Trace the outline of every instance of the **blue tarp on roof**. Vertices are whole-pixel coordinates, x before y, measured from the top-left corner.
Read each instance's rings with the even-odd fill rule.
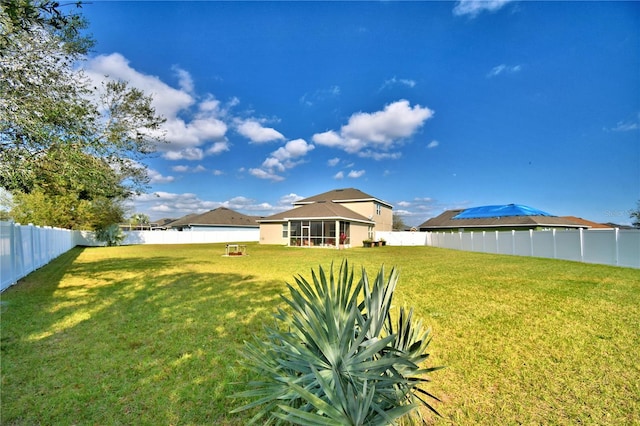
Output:
[[[464,210],[451,219],[470,219],[489,218],[502,217],[525,216],[554,216],[543,211],[526,206],[514,204],[510,204],[508,205],[498,205],[475,207]]]

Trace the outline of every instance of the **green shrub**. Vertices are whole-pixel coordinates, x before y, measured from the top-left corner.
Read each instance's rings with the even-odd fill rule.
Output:
[[[401,420],[412,420],[420,418],[419,404],[438,414],[426,399],[435,397],[420,387],[429,381],[424,374],[442,367],[423,368],[419,366],[430,356],[426,351],[430,341],[430,330],[423,327],[422,322],[414,320],[411,310],[400,309],[396,321],[391,314],[392,297],[398,280],[398,272],[394,267],[386,281],[382,267],[371,287],[364,267],[361,278],[355,285],[353,271],[344,260],[336,278],[332,265],[328,278],[321,266],[317,274],[312,270],[312,283],[300,276],[296,277],[297,289],[289,284],[290,298],[283,297],[290,309],[279,309],[276,315],[276,327],[267,327],[267,340],[247,343],[243,354],[258,379],[248,383],[249,389],[234,396],[248,398],[253,401],[238,408],[234,412],[260,407],[250,423],[268,417],[269,422],[311,425],[386,425]]]
[[[115,246],[119,245],[124,239],[124,235],[121,229],[118,224],[112,224],[95,230],[95,236],[96,240],[106,243],[107,246]]]

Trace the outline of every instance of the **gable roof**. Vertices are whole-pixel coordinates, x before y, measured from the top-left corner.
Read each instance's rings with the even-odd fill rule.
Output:
[[[173,228],[177,227],[204,226],[235,226],[258,227],[257,218],[253,216],[249,216],[224,207],[220,207],[201,214],[190,214],[169,224]]]
[[[392,205],[384,201],[363,192],[355,188],[344,188],[342,189],[337,189],[333,190],[297,201],[292,204],[297,205],[303,205],[313,203],[320,201],[327,201],[336,203],[353,202],[374,201],[389,207],[392,208]]]
[[[372,224],[376,223],[367,218],[337,203],[330,201],[317,201],[309,204],[304,204],[299,207],[264,218],[258,220],[259,223],[268,222],[282,222],[294,219],[299,219],[318,220],[323,219],[346,220]]]
[[[430,219],[426,221],[418,227],[421,230],[454,229],[465,228],[487,228],[510,227],[555,227],[584,228],[584,225],[567,218],[553,216],[547,213],[541,214],[534,214],[541,211],[524,206],[521,207],[527,207],[525,211],[531,214],[514,215],[498,216],[483,216],[481,208],[449,210],[436,217]],[[468,210],[472,210],[469,216],[481,216],[464,218],[469,215],[461,214]],[[497,207],[495,206],[485,206],[488,207]]]

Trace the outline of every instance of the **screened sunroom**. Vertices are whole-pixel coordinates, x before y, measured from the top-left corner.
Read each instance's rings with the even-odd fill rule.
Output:
[[[335,247],[340,245],[347,246],[351,244],[350,237],[350,224],[348,221],[332,220],[292,220],[283,225],[283,237],[288,238],[290,246],[304,246]]]
[[[342,206],[328,202],[324,203],[321,202],[303,206],[259,220],[260,226],[260,242],[264,244],[282,244],[295,247],[312,247],[345,248],[361,245],[363,240],[373,237],[375,222]]]

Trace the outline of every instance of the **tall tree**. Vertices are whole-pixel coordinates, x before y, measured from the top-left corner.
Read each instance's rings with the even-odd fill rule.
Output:
[[[632,225],[636,228],[640,228],[640,199],[637,203],[637,206],[635,210],[631,210],[630,214],[630,218],[633,220]]]
[[[399,215],[394,213],[392,219],[392,230],[395,231],[404,231],[407,226],[404,222],[403,218]]]
[[[75,10],[64,11],[57,2],[38,0],[0,0],[0,186],[14,194],[14,203],[26,203],[23,207],[15,206],[23,219],[36,223],[37,215],[30,217],[34,202],[42,206],[60,203],[75,212],[92,210],[91,203],[105,207],[105,201],[114,204],[104,212],[107,218],[115,211],[121,211],[121,201],[144,190],[148,182],[147,171],[140,160],[153,151],[156,144],[164,139],[160,129],[164,120],[156,114],[150,97],[120,81],[110,81],[99,87],[93,87],[85,76],[75,68],[93,42],[80,34],[87,24]],[[49,209],[48,225],[76,227],[85,220],[69,219],[70,213],[61,208]],[[94,216],[94,226],[104,221]]]

